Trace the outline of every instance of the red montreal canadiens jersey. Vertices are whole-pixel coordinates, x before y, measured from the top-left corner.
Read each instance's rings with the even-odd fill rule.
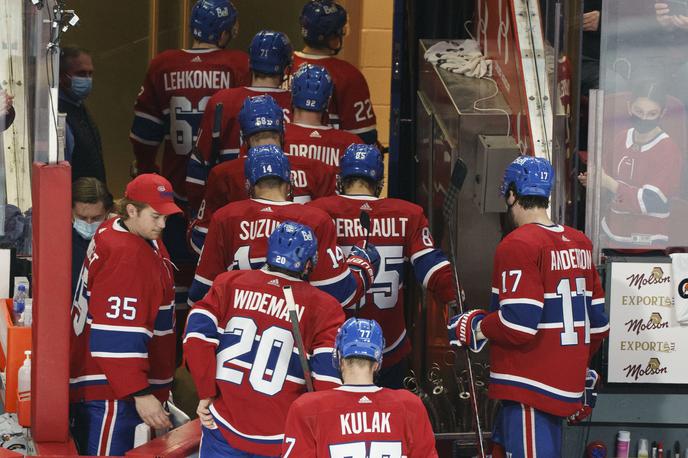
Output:
[[[336,235],[334,225],[328,214],[318,209],[291,202],[281,202],[262,199],[249,199],[228,204],[213,215],[194,279],[189,292],[190,305],[203,297],[216,277],[227,270],[244,270],[260,268],[266,262],[267,244],[268,237],[280,223],[289,220],[308,225],[316,235],[318,248],[318,262],[308,279],[311,284],[335,297],[344,305],[349,305],[359,299],[363,293],[363,280],[351,272],[336,244]]]
[[[613,153],[605,155],[605,172],[618,182],[619,186],[610,206],[609,211],[602,221],[602,228],[613,242],[610,246],[627,247],[631,244],[644,245],[667,246],[669,237],[669,200],[679,195],[681,184],[683,156],[675,142],[664,132],[647,144],[639,148],[633,144],[633,128],[616,137]]]
[[[103,223],[89,246],[71,310],[72,325],[70,363],[70,402],[89,400],[110,400],[123,399],[150,386],[161,402],[167,400],[175,368],[175,331],[173,267],[166,249],[160,240],[149,242],[122,227],[119,219],[115,218]]]
[[[364,76],[357,68],[348,62],[331,56],[324,56],[308,54],[301,52],[295,52],[292,69],[297,69],[304,63],[308,63],[326,68],[332,78],[334,85],[333,93],[328,111],[329,117],[332,124],[343,130],[359,135],[376,129],[376,118],[370,98],[370,92]]]
[[[287,412],[293,401],[306,390],[304,376],[300,364],[282,288],[286,285],[292,286],[299,322],[299,326],[316,390],[325,390],[339,385],[340,381],[332,363],[332,354],[336,332],[345,319],[340,304],[332,297],[307,283],[283,274],[260,270],[230,272],[224,273],[217,278],[208,294],[196,304],[189,314],[184,342],[184,352],[200,398],[216,397],[210,409],[221,432],[230,445],[251,454],[277,456],[281,448]]]
[[[224,162],[212,168],[208,178],[204,199],[201,204],[196,220],[192,224],[190,236],[190,242],[195,251],[200,252],[213,214],[220,208],[229,203],[248,198],[244,169],[245,157],[236,160]],[[335,194],[336,180],[336,169],[325,165],[315,160],[303,157],[288,157],[291,167],[291,178],[293,186],[293,201],[299,203],[305,203],[318,198]]]
[[[140,173],[156,171],[155,161],[158,145],[165,140],[162,164],[162,174],[171,182],[178,197],[186,196],[185,185],[188,157],[195,142],[203,112],[209,99],[216,91],[244,84],[250,76],[248,66],[248,55],[243,51],[214,49],[192,49],[188,50],[168,50],[158,55],[152,60],[135,104],[135,115],[130,136]]]
[[[592,244],[584,234],[567,226],[528,224],[516,229],[499,243],[495,256],[493,272],[491,311],[481,322],[481,330],[491,343],[490,352],[491,368],[489,394],[492,398],[516,401],[548,413],[562,417],[570,415],[580,408],[589,358],[608,333],[609,323],[604,311],[604,292],[592,261]]]
[[[375,245],[380,255],[380,267],[374,283],[369,290],[359,311],[359,317],[375,320],[382,326],[386,344],[382,366],[388,367],[398,362],[410,352],[410,344],[406,336],[403,299],[403,284],[406,262],[410,261],[417,279],[443,304],[456,298],[450,265],[443,253],[436,248],[421,207],[406,201],[388,198],[384,199],[368,196],[348,196],[340,195],[317,200],[307,205],[325,210],[335,221],[337,233],[337,242],[346,253],[357,242],[365,240],[365,231],[360,224],[359,215],[362,210],[369,213],[371,221],[370,243]],[[353,304],[347,311],[347,315],[353,315]]]
[[[282,458],[300,458],[304,457],[321,458],[356,457],[417,458],[436,458],[435,439],[425,407],[417,396],[405,390],[394,390],[372,386],[343,385],[332,390],[304,394],[292,404],[287,418]]]
[[[187,187],[192,208],[198,208],[203,197],[209,167],[208,162],[211,158],[212,146],[212,136],[216,104],[223,103],[218,156],[217,161],[222,162],[234,159],[239,156],[241,141],[238,116],[246,98],[261,95],[270,95],[284,111],[285,121],[289,121],[289,111],[291,107],[291,92],[280,88],[254,87],[238,87],[227,90],[220,91],[210,99],[203,115],[196,145],[197,152],[192,156],[187,173]]]
[[[289,155],[305,157],[322,162],[330,166],[339,167],[339,160],[343,155],[347,147],[355,143],[363,143],[359,136],[343,130],[335,129],[330,126],[312,126],[301,124],[292,123],[286,128],[284,143],[284,152]]]

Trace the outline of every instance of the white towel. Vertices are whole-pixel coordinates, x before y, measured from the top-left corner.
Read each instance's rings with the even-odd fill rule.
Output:
[[[674,308],[676,316],[676,320],[682,325],[688,325],[688,253],[674,253],[670,255],[672,262],[672,274],[671,274],[674,303]]]
[[[424,58],[429,62],[451,72],[465,75],[470,77],[479,78],[492,76],[492,61],[485,58],[482,54],[478,43],[474,40],[461,40],[441,41],[435,44],[426,51]]]

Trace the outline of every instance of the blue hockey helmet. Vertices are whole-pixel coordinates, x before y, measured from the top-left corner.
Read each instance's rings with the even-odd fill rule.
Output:
[[[280,147],[275,145],[261,145],[249,149],[247,158],[244,165],[245,176],[250,186],[253,186],[260,180],[267,177],[276,177],[288,183],[290,182],[290,174],[291,170],[290,163]]]
[[[515,159],[505,170],[501,190],[501,195],[506,196],[510,185],[514,183],[517,196],[530,196],[549,197],[554,180],[554,171],[550,162],[546,159],[526,155],[522,155]]]
[[[247,138],[259,132],[268,131],[273,131],[284,134],[284,117],[282,108],[277,103],[270,95],[260,95],[246,98],[238,116],[242,137]]]
[[[194,6],[191,14],[190,27],[193,35],[196,40],[203,42],[217,44],[223,31],[231,30],[234,26],[238,16],[238,12],[230,0],[198,0]]]
[[[356,318],[349,318],[339,329],[335,341],[335,347],[333,353],[333,364],[335,368],[339,369],[341,359],[345,359],[351,357],[365,358],[376,362],[381,366],[385,344],[382,330],[380,326],[375,320],[371,320]]]
[[[331,0],[311,0],[306,3],[301,11],[300,22],[303,39],[309,46],[318,47],[327,47],[327,39],[332,36],[344,37],[344,29],[347,22],[347,13],[345,8]]]
[[[351,144],[346,150],[340,161],[340,171],[339,176],[343,179],[350,177],[358,177],[367,178],[377,182],[383,179],[384,169],[384,165],[381,154],[378,148],[372,145],[362,144]]]
[[[291,221],[285,221],[278,225],[268,238],[267,260],[267,264],[271,266],[276,267],[301,274],[305,273],[306,269],[314,267],[317,262],[317,238],[311,227]]]
[[[294,107],[310,111],[321,112],[326,110],[332,93],[333,85],[331,77],[325,68],[307,63],[300,66],[294,75],[292,81],[292,103]]]
[[[264,30],[257,33],[253,38],[249,47],[249,63],[252,71],[268,75],[282,75],[287,67],[291,65],[292,59],[293,48],[287,35],[281,32]]]

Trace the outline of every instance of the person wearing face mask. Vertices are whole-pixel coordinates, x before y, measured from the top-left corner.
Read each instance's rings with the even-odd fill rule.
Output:
[[[102,150],[101,138],[96,124],[86,107],[84,102],[91,92],[94,68],[91,56],[85,50],[74,47],[62,47],[60,57],[60,66],[59,97],[58,108],[60,112],[66,114],[66,145],[65,158],[72,164],[72,180],[84,177],[94,177],[106,184],[106,176]]]
[[[605,151],[602,161],[601,186],[609,195],[609,209],[601,223],[602,229],[609,240],[608,247],[613,248],[635,247],[646,248],[666,246],[669,240],[669,220],[672,198],[679,197],[684,157],[679,148],[662,126],[667,94],[664,88],[655,80],[642,80],[634,85],[631,100],[628,104],[628,111],[631,118],[631,127],[620,132],[615,139],[613,151]],[[583,185],[587,185],[587,174],[580,174],[579,179]]]
[[[72,296],[76,290],[76,287],[89,244],[100,224],[107,219],[113,204],[113,198],[106,185],[94,177],[82,177],[72,183],[72,219],[73,223],[72,236]]]

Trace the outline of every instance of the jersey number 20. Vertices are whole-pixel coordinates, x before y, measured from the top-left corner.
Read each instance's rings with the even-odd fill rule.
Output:
[[[293,336],[289,330],[275,326],[271,326],[258,336],[258,328],[254,320],[244,317],[234,317],[229,321],[224,330],[224,334],[236,336],[240,340],[217,354],[217,363],[216,378],[235,384],[242,384],[244,372],[225,366],[228,364],[249,369],[249,382],[254,390],[269,395],[274,395],[280,391],[286,379],[290,360],[293,354],[294,344]],[[256,339],[259,339],[252,363],[240,357],[252,352]],[[274,350],[278,350],[278,356],[274,361],[271,357]],[[272,368],[267,368],[272,359]]]

